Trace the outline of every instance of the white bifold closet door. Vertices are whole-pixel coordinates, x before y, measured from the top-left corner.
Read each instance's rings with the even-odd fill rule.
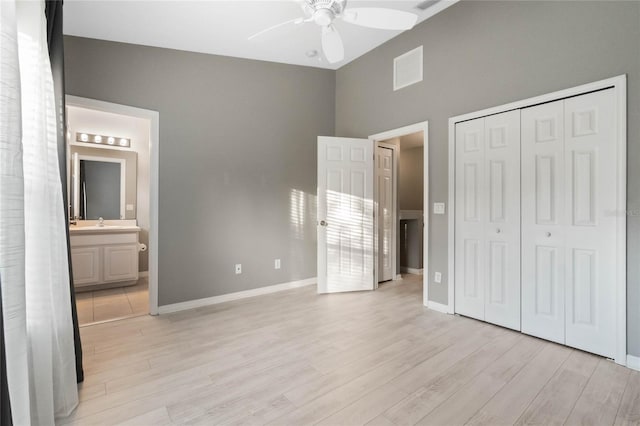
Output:
[[[456,124],[455,233],[455,311],[460,314],[483,320],[520,331],[520,111],[510,111]]]
[[[615,357],[616,273],[616,183],[617,157],[614,95],[611,89],[587,94],[528,108],[522,110],[522,331],[537,336],[611,358]]]

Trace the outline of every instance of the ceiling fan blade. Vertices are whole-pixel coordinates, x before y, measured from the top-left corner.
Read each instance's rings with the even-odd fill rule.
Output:
[[[418,16],[412,13],[393,9],[381,8],[348,8],[341,16],[343,20],[350,23],[366,27],[390,30],[407,30],[413,28],[417,22]]]
[[[333,25],[330,25],[322,28],[322,46],[325,57],[329,63],[334,63],[339,62],[344,59],[344,45],[341,37]]]
[[[297,18],[295,19],[289,20],[272,26],[265,29],[248,37],[249,41],[261,36],[266,33],[281,27],[292,24],[300,24],[304,22],[304,18]]]

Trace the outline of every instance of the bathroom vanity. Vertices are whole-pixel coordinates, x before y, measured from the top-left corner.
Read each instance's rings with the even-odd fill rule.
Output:
[[[88,220],[89,221],[79,221],[77,225],[70,225],[70,238],[74,285],[77,291],[90,291],[103,288],[118,287],[136,284],[139,278],[138,263],[140,246],[139,241],[140,228],[136,224],[136,220],[117,220],[100,222]]]

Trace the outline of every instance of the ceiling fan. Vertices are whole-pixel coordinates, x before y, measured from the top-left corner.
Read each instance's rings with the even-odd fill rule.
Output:
[[[390,30],[407,30],[413,28],[417,21],[418,16],[414,13],[385,8],[368,7],[360,8],[346,8],[347,0],[299,0],[305,16],[277,24],[250,36],[249,40],[254,39],[268,32],[287,25],[299,25],[313,22],[322,28],[321,38],[322,49],[326,58],[329,63],[335,63],[344,59],[344,47],[342,38],[333,24],[336,19],[341,19],[346,22],[365,27]]]

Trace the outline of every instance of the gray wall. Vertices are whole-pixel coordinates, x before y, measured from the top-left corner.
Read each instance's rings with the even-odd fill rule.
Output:
[[[317,136],[334,134],[335,72],[317,69],[72,37],[65,37],[66,90],[68,94],[160,111],[159,215],[159,304],[163,305],[212,296],[316,276],[316,237],[315,214]],[[243,263],[243,274],[234,275],[234,263]],[[282,258],[282,270],[273,270],[274,258]]]
[[[640,356],[640,214],[640,170],[638,164],[640,150],[640,2],[520,2],[495,2],[479,1],[459,3],[340,69],[336,75],[336,135],[351,137],[361,137],[429,119],[430,167],[430,202],[447,201],[447,158],[448,118],[454,116],[626,73],[628,77],[628,209],[631,213],[628,217],[628,315],[629,354]],[[430,276],[429,298],[440,303],[447,303],[447,216],[430,216],[430,272],[443,272],[443,282],[437,285]],[[396,92],[392,90],[392,58],[420,45],[424,46],[424,81]]]
[[[400,210],[423,210],[424,189],[424,151],[423,147],[407,149],[403,149],[401,142],[399,158],[398,197]]]

